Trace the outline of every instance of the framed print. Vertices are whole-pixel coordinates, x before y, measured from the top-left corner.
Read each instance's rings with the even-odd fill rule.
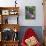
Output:
[[[16,15],[18,12],[15,10],[10,10],[10,13],[8,14],[12,15]]]
[[[14,15],[14,11],[13,13],[11,10],[10,15]]]
[[[9,13],[10,15],[14,15],[14,10],[13,9],[9,11]]]
[[[2,10],[2,15],[9,15],[9,10]]]
[[[25,6],[25,19],[35,19],[36,15],[35,17],[36,13],[35,10],[36,12],[36,7],[34,6]]]

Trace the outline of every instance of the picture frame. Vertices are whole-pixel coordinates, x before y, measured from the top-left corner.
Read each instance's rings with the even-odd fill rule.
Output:
[[[25,6],[25,19],[35,19],[36,17],[36,7],[34,6]]]
[[[18,12],[15,10],[10,10],[9,13],[11,15],[16,15]]]
[[[2,10],[2,15],[9,15],[9,10]]]
[[[11,10],[9,14],[11,15],[14,15],[14,12],[12,11]]]

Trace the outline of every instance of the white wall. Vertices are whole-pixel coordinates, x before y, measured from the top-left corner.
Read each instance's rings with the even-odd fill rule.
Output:
[[[42,0],[22,0],[20,1],[21,3],[20,14],[20,18],[22,19],[19,19],[22,26],[24,25],[25,27],[25,25],[28,26],[42,26],[43,24],[43,11]],[[25,6],[33,6],[31,5],[36,6],[36,19],[34,20],[29,19],[31,20],[25,20]]]
[[[43,11],[42,0],[17,0],[18,3],[20,8],[19,11],[19,16],[20,14],[19,19],[19,24],[22,26],[43,26]],[[25,17],[25,6],[33,6],[31,5],[36,6],[36,19],[35,20],[31,20],[30,18],[30,20],[26,20]],[[0,0],[0,6],[3,6],[1,7],[6,6],[14,6],[15,5],[14,1],[16,0]]]

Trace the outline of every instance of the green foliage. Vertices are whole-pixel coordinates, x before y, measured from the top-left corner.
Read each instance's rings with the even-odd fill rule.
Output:
[[[26,19],[30,19],[30,16],[27,15],[27,11],[30,11],[28,12],[35,16],[35,12],[36,8],[35,6],[26,6],[25,9],[26,16],[25,17]]]

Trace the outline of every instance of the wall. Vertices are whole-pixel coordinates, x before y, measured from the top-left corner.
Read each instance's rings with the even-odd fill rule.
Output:
[[[42,0],[17,0],[18,4],[20,8],[19,13],[20,17],[19,15],[19,24],[22,26],[43,26],[43,11]],[[25,17],[25,6],[33,6],[31,5],[36,6],[36,19],[35,20],[31,20],[30,18],[30,20],[26,20]],[[0,6],[4,7],[5,5],[5,7],[8,6],[9,7],[10,6],[14,6],[15,5],[14,1],[16,0],[8,0],[10,1],[6,0],[0,0]],[[21,18],[21,19],[20,20],[20,18]],[[10,19],[9,18],[9,20],[10,20]]]
[[[43,24],[43,11],[42,0],[24,0],[26,1],[21,0],[20,3],[21,1],[20,13],[20,18],[19,19],[22,26],[42,26]],[[33,6],[31,5],[36,6],[36,19],[34,20],[29,19],[31,20],[25,20],[25,6]],[[20,19],[21,17],[21,21]],[[23,20],[23,21],[22,22],[22,20]]]

